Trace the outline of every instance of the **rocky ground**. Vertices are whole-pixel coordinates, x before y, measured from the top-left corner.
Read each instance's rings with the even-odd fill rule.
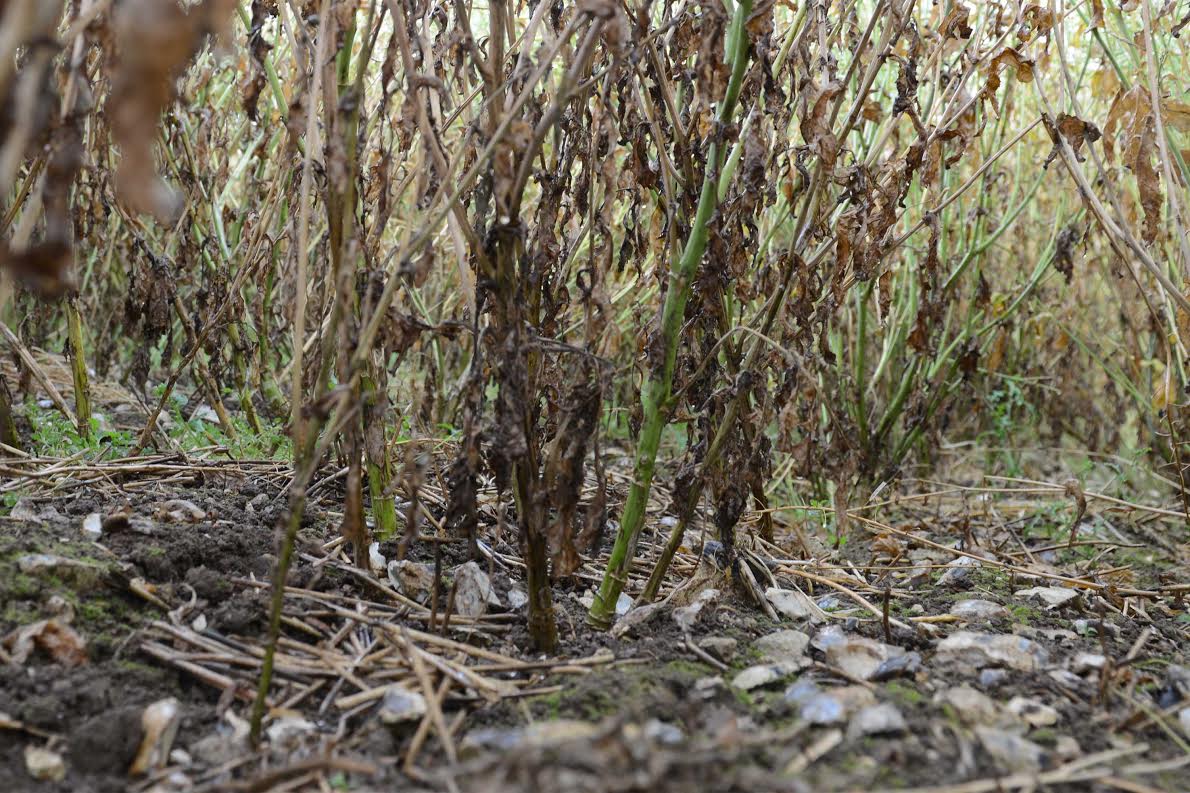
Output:
[[[249,745],[246,726],[259,669],[276,519],[287,477],[283,466],[162,458],[60,469],[32,480],[0,520],[0,778],[6,791],[406,790],[528,791],[725,790],[1187,790],[1190,773],[1190,624],[1186,609],[1185,524],[1142,509],[1093,500],[1069,545],[1069,498],[994,496],[1000,508],[957,508],[956,495],[904,499],[856,517],[842,549],[821,547],[806,522],[779,522],[776,543],[743,542],[765,598],[760,604],[695,546],[680,553],[664,603],[632,608],[628,598],[611,634],[592,632],[583,620],[598,564],[555,586],[563,649],[549,658],[532,653],[523,627],[524,595],[513,532],[491,507],[478,562],[468,560],[465,543],[423,541],[399,564],[395,541],[374,548],[372,571],[353,569],[336,538],[335,497],[312,506],[289,587],[277,673],[263,745]],[[664,541],[665,519],[658,514],[645,553]],[[431,520],[441,507],[426,497]]]

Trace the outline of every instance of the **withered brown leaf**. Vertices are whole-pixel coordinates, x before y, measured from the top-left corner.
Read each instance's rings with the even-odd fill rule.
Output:
[[[209,33],[223,30],[229,10],[229,0],[208,0],[184,10],[172,0],[126,0],[113,11],[113,21],[119,53],[119,63],[105,111],[115,140],[122,152],[115,180],[121,197],[135,211],[149,214],[168,225],[177,219],[183,208],[183,197],[167,184],[157,172],[154,160],[154,145],[159,117],[174,98],[175,82],[183,73]]]

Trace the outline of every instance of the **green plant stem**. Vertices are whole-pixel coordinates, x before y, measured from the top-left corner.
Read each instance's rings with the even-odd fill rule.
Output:
[[[263,59],[263,65],[273,96],[274,101],[279,115],[283,121],[288,121],[288,107],[282,86],[274,64],[275,47],[267,57]],[[252,26],[250,10],[244,5],[240,4],[236,7],[240,18],[246,29],[250,31]]]
[[[388,452],[386,425],[385,421],[388,405],[388,399],[383,386],[386,378],[383,367],[374,364],[369,367],[371,371],[361,379],[363,430],[363,438],[370,502],[376,537],[381,540],[395,539],[398,529],[395,499],[390,490],[392,472]]]
[[[77,298],[72,298],[67,302],[65,311],[67,319],[71,367],[73,378],[78,434],[84,440],[91,438],[91,405],[89,379],[86,367],[86,358],[83,337],[82,319],[79,311]]]
[[[253,393],[247,360],[244,355],[239,327],[238,323],[228,323],[228,337],[232,347],[232,359],[238,388],[240,392],[239,399],[241,409],[249,426],[258,437],[263,431],[252,400]]]
[[[289,491],[285,531],[280,547],[276,566],[273,572],[268,630],[257,690],[250,721],[250,737],[253,743],[259,742],[268,693],[271,683],[284,600],[284,593],[294,547],[306,503],[308,485],[331,442],[342,429],[344,424],[357,418],[354,411],[347,404],[348,400],[340,399],[325,427],[325,432],[319,432],[323,427],[320,413],[311,419],[300,450],[295,451],[297,458],[306,461],[297,470]],[[319,396],[319,401],[328,395],[322,392]]]
[[[633,482],[624,509],[621,525],[602,582],[589,612],[588,621],[594,627],[602,630],[608,628],[619,595],[625,583],[642,527],[662,432],[666,423],[681,324],[697,270],[707,242],[707,225],[718,202],[718,173],[720,157],[720,141],[714,138],[709,147],[700,199],[688,241],[675,269],[671,270],[668,289],[661,317],[663,361],[654,362],[642,385],[641,394],[643,420],[635,458]],[[743,0],[736,6],[733,22],[733,40],[730,47],[731,76],[726,93],[719,105],[716,118],[719,130],[729,123],[734,113],[747,64],[748,41],[744,24],[751,12],[752,0]]]
[[[681,510],[681,515],[647,582],[642,598],[648,600],[655,598],[661,583],[680,544],[690,518],[701,494],[705,471],[715,463],[747,397],[747,390],[740,390],[728,404],[714,437],[700,465],[700,473],[687,492],[687,500]],[[787,265],[781,285],[762,311],[764,317],[758,337],[740,367],[741,371],[752,370],[763,346],[765,337],[778,315],[790,290],[792,275],[799,267],[814,268],[831,247],[824,244],[807,262]],[[799,249],[812,219],[816,216],[821,195],[818,189],[824,176],[821,160],[814,170],[794,237]],[[881,46],[881,56],[867,68],[859,95],[866,94],[880,66],[887,56],[890,30],[886,30]],[[846,138],[855,123],[860,105],[857,101],[845,120],[839,138]],[[855,52],[862,52],[875,28],[876,17],[874,16]],[[836,104],[831,113],[831,123],[835,120],[841,105]],[[849,75],[859,62],[858,56],[849,68]],[[767,247],[768,239],[761,247]]]
[[[19,450],[19,440],[15,425],[11,394],[6,379],[0,370],[0,443]]]

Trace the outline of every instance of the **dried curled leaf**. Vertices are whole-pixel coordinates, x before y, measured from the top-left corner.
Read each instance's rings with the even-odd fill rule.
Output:
[[[895,535],[885,532],[881,532],[874,537],[871,544],[874,560],[880,562],[892,563],[904,555],[904,543]]]
[[[816,152],[827,170],[833,169],[839,146],[838,140],[829,128],[829,113],[832,101],[843,89],[842,83],[832,81],[824,84],[812,83],[808,85],[806,93],[801,99],[802,109],[800,127],[804,139],[809,147]]]
[[[987,83],[981,95],[984,99],[992,99],[1001,84],[999,74],[1003,66],[1010,66],[1015,69],[1015,77],[1022,82],[1032,82],[1034,75],[1034,61],[1026,58],[1018,51],[1011,47],[1005,47],[990,60]]]
[[[1165,125],[1185,135],[1190,135],[1190,104],[1166,98],[1161,101],[1161,109]]]
[[[1103,0],[1091,0],[1092,13],[1089,27],[1093,29],[1104,28],[1104,7]]]
[[[208,0],[184,10],[171,0],[126,0],[113,11],[113,22],[119,54],[119,63],[106,109],[113,136],[122,151],[115,181],[121,197],[134,211],[153,215],[158,221],[167,224],[176,221],[183,208],[183,197],[167,184],[156,171],[153,149],[160,115],[173,100],[176,80],[182,75],[208,34],[221,30],[230,9],[229,0]]]
[[[0,145],[6,180],[12,178],[11,166],[20,158],[31,152],[45,132],[55,108],[55,96],[51,81],[51,62],[56,53],[53,32],[62,17],[63,0],[4,0],[0,5],[0,19],[3,23],[0,46],[6,59],[0,66]],[[19,46],[22,50],[15,74],[13,56]],[[4,190],[11,186],[10,181],[4,185]]]
[[[580,500],[587,451],[598,423],[599,409],[602,394],[595,372],[591,371],[584,377],[580,376],[566,397],[556,434],[547,446],[543,469],[543,482],[557,517],[549,526],[549,543],[555,577],[568,577],[582,564],[574,540],[576,523],[575,517]]]
[[[1110,106],[1104,128],[1104,150],[1108,163],[1115,163],[1117,148],[1121,149],[1124,163],[1130,167],[1137,154],[1141,135],[1151,113],[1150,95],[1146,87],[1137,85],[1127,91],[1119,90]]]
[[[1174,38],[1180,38],[1181,32],[1187,25],[1190,25],[1190,11],[1189,9],[1182,18],[1171,27],[1171,32]]]
[[[1074,248],[1082,239],[1082,232],[1076,225],[1072,224],[1060,231],[1055,244],[1054,265],[1057,270],[1062,273],[1067,283],[1071,283],[1073,271],[1073,256]]]
[[[519,196],[514,195],[516,177],[521,161],[532,141],[533,127],[526,121],[518,119],[511,123],[507,132],[500,141],[492,161],[493,169],[493,190],[502,222],[509,222],[512,210],[519,200]]]
[[[918,87],[917,62],[913,59],[903,59],[900,64],[900,70],[896,81],[897,93],[893,107],[893,114],[899,114],[905,112],[913,108],[916,101],[916,95]]]
[[[67,667],[79,666],[88,660],[84,639],[68,624],[55,618],[36,622],[14,630],[4,638],[3,644],[11,655],[13,661],[19,664],[24,664],[36,649],[42,650],[55,662]]]
[[[1149,124],[1142,135],[1133,166],[1141,205],[1144,212],[1144,222],[1142,226],[1142,239],[1151,245],[1157,238],[1161,230],[1161,213],[1163,198],[1159,171],[1153,164],[1153,158],[1157,150],[1155,127]]]
[[[243,105],[248,116],[253,121],[257,120],[259,97],[266,84],[265,60],[274,46],[266,41],[263,34],[264,27],[270,18],[276,15],[277,11],[275,0],[251,0],[251,18],[248,39],[248,47],[251,58],[250,67],[245,73],[243,80]]]
[[[1054,23],[1053,12],[1037,3],[1027,5],[1021,16],[1021,23],[1017,31],[1018,39],[1023,42],[1028,42],[1039,36],[1047,36],[1052,30]]]
[[[1165,369],[1163,373],[1155,382],[1151,396],[1151,406],[1154,413],[1160,413],[1176,402],[1177,396],[1171,368],[1160,362],[1153,362]]]
[[[5,271],[25,287],[46,298],[58,297],[75,289],[73,274],[73,249],[69,243],[60,241],[47,241],[20,251],[14,251],[8,245],[0,246],[0,271]]]
[[[938,32],[944,41],[951,39],[969,39],[973,33],[973,29],[970,24],[970,10],[964,3],[957,3],[950,11],[938,27]]]
[[[1060,153],[1061,140],[1065,140],[1070,146],[1079,162],[1085,161],[1080,152],[1084,143],[1093,143],[1101,138],[1102,134],[1097,126],[1072,115],[1063,113],[1058,118],[1056,122],[1050,119],[1048,115],[1043,115],[1043,121],[1053,143],[1053,147],[1042,167],[1047,167]]]

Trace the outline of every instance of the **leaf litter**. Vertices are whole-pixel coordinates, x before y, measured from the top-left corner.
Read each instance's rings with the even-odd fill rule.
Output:
[[[745,542],[771,559],[776,601],[798,592],[793,613],[770,620],[730,583],[725,590],[713,564],[695,592],[664,597],[645,629],[618,639],[583,628],[577,595],[559,600],[559,613],[575,625],[557,656],[534,655],[509,593],[524,582],[515,546],[484,529],[477,538],[490,557],[487,566],[470,562],[435,580],[433,559],[406,563],[425,566],[427,593],[393,587],[388,575],[357,571],[336,534],[336,518],[317,509],[293,579],[267,746],[288,747],[281,767],[240,772],[257,781],[341,772],[360,780],[406,780],[430,789],[486,781],[501,790],[519,790],[527,777],[559,780],[564,773],[597,790],[648,757],[647,783],[675,790],[708,773],[719,790],[755,783],[786,790],[898,786],[897,779],[920,780],[914,769],[942,751],[957,759],[941,773],[954,780],[1011,780],[1016,773],[1059,782],[1132,774],[1146,785],[1177,777],[1182,757],[1166,730],[1178,730],[1189,692],[1184,622],[1177,621],[1179,590],[1163,588],[1142,568],[1130,586],[1104,585],[1095,574],[1039,559],[1031,563],[999,543],[1016,532],[968,513],[968,539],[986,550],[971,576],[945,587],[933,584],[959,552],[945,530],[920,522],[948,497],[906,492],[900,506],[859,516],[902,539],[902,559],[889,566],[849,552],[796,561],[779,550],[796,537],[780,519],[777,545],[748,534]],[[82,639],[102,623],[34,622],[4,641],[9,662],[30,670],[108,668],[125,655],[153,670],[123,703],[130,708],[123,761],[110,772],[113,783],[135,769],[203,785],[226,778],[225,759],[254,757],[246,743],[215,751],[223,720],[246,713],[261,622],[220,622],[221,602],[261,591],[239,558],[206,556],[207,579],[130,554],[146,541],[172,555],[180,534],[229,524],[228,503],[253,500],[249,470],[232,465],[212,474],[227,485],[207,492],[142,474],[132,513],[184,502],[196,508],[166,533],[129,543],[120,532],[99,541],[139,572],[147,572],[168,614],[114,578],[108,586],[138,616],[87,659]],[[100,486],[86,495],[53,499],[48,521],[17,523],[24,544],[50,542],[67,556],[92,547],[76,516],[110,511],[120,492]],[[63,723],[48,722],[25,694],[4,700],[3,710],[15,718],[9,739],[26,729],[62,731],[77,744],[78,721],[111,705],[113,693],[75,704]],[[493,519],[495,490],[478,492],[481,515]],[[427,486],[421,494],[433,511],[447,508],[445,497]],[[696,565],[699,559],[684,549],[674,559],[678,570]],[[379,752],[401,758],[393,767],[368,764]],[[189,627],[201,613],[215,619],[215,629]],[[733,646],[722,662],[702,648]],[[67,780],[84,778],[66,753]],[[170,746],[174,711],[185,715]],[[334,738],[335,723],[352,724],[345,737]],[[38,774],[58,774],[37,755]],[[1115,539],[1105,546],[1126,554],[1128,543]],[[70,594],[69,580],[50,585]]]

